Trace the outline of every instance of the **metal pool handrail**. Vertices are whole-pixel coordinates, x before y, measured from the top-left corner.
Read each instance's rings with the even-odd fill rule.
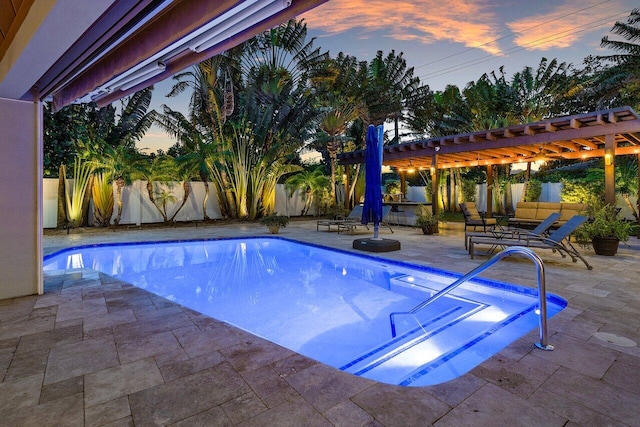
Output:
[[[396,337],[395,316],[401,314],[414,314],[448,293],[460,285],[472,279],[494,264],[506,257],[512,254],[520,254],[525,256],[534,262],[537,272],[537,278],[539,301],[539,331],[540,341],[534,345],[543,350],[553,350],[554,346],[547,343],[547,318],[546,295],[546,287],[544,265],[542,259],[534,252],[528,248],[520,246],[514,246],[505,249],[491,258],[487,261],[435,294],[433,296],[406,312],[394,312],[390,313],[390,320],[392,337]]]

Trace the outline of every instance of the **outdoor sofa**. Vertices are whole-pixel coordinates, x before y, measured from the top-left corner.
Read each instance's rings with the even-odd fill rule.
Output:
[[[564,224],[570,219],[576,215],[585,215],[588,208],[587,204],[581,203],[549,202],[517,202],[516,209],[514,216],[509,218],[508,222],[509,227],[528,228],[533,228],[542,222],[552,213],[556,212],[560,213],[559,219],[554,223],[554,227],[558,227]]]

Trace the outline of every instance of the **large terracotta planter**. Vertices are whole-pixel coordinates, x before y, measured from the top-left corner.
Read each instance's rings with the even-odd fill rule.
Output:
[[[619,239],[615,238],[593,238],[592,243],[594,250],[597,255],[610,256],[614,256],[617,252],[619,244]]]
[[[438,228],[437,225],[433,225],[431,226],[423,226],[421,227],[423,234],[427,235],[431,235],[438,232]]]
[[[279,232],[280,226],[276,225],[269,225],[268,228],[271,234],[278,234]]]

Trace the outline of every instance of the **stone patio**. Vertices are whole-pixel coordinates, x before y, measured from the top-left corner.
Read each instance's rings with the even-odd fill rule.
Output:
[[[531,332],[473,370],[452,381],[424,388],[403,388],[354,377],[120,281],[91,270],[70,271],[46,275],[45,295],[0,301],[0,426],[140,425],[221,426],[418,426],[506,425],[511,426],[640,426],[640,351],[635,343],[640,342],[640,245],[635,237],[612,258],[595,256],[591,250],[583,250],[593,271],[549,251],[538,252],[545,261],[548,290],[569,300],[569,307],[549,321],[550,341],[557,348],[550,353],[533,348],[538,331]],[[381,228],[381,235],[401,240],[402,250],[377,255],[466,273],[488,259],[482,255],[471,261],[465,250],[462,228],[449,224],[439,235],[425,236],[415,228],[394,227],[395,234]],[[74,245],[126,241],[149,241],[267,234],[265,228],[256,224],[193,225],[174,228],[107,231],[88,230],[80,233],[44,235],[45,254]],[[353,239],[370,235],[361,227],[355,236],[317,230],[315,221],[293,220],[280,236],[351,251]],[[535,270],[528,261],[510,258],[481,276],[535,287]]]

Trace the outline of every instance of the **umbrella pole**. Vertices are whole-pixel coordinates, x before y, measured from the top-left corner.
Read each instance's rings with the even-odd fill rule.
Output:
[[[374,225],[374,235],[373,239],[378,240],[379,240],[379,225],[375,224],[377,225]]]

